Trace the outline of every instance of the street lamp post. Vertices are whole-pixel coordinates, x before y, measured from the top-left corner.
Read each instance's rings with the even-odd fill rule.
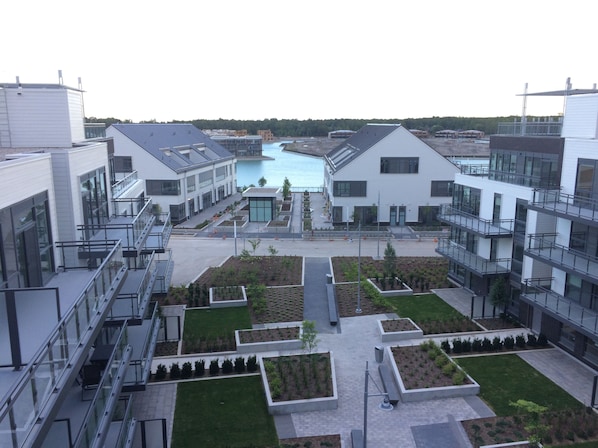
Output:
[[[359,314],[362,312],[361,305],[361,294],[360,290],[361,278],[361,229],[361,223],[359,223],[358,232],[358,283],[357,300],[357,304],[356,313]]]
[[[380,208],[380,193],[378,190],[378,195],[377,216],[377,259],[380,259]]]
[[[378,391],[378,393],[370,394],[369,391],[369,380],[371,376],[369,372],[368,363],[366,360],[365,380],[364,399],[363,438],[363,448],[367,448],[367,426],[368,398],[371,397],[380,396],[384,397],[384,401],[379,405],[379,408],[386,411],[389,411],[393,409],[393,405],[389,402],[388,393],[384,392],[380,389],[372,377],[372,380]]]

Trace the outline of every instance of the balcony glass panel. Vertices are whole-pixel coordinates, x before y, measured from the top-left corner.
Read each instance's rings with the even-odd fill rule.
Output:
[[[454,225],[455,225],[484,236],[508,236],[513,234],[513,226],[514,220],[499,220],[495,221],[483,219],[471,214],[462,211],[449,204],[441,204],[438,219]]]
[[[511,259],[506,259],[488,260],[468,251],[461,246],[450,240],[446,239],[440,239],[436,251],[441,254],[449,258],[453,261],[481,275],[498,274],[504,274],[510,272]]]
[[[138,175],[137,171],[133,171],[125,176],[124,178],[119,180],[119,181],[112,185],[111,190],[112,188],[112,198],[119,198],[121,194],[138,181]]]
[[[598,201],[588,198],[580,196],[576,196],[563,193],[558,190],[535,190],[533,201],[531,205],[538,208],[560,214],[589,220],[594,222],[598,221]]]

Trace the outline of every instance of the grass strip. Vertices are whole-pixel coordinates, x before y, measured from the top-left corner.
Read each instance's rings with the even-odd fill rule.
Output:
[[[274,420],[268,413],[260,376],[258,376],[178,383],[172,442],[172,448],[221,447],[239,448],[248,446],[263,447],[271,447],[279,445]]]
[[[546,407],[553,411],[582,408],[582,404],[556,384],[528,364],[517,355],[509,355],[485,356],[460,358],[456,360],[480,386],[480,396],[494,411],[499,416],[507,416],[515,414],[516,409],[509,404],[521,399],[530,401]]]
[[[414,322],[434,320],[441,321],[450,320],[463,317],[463,315],[457,311],[443,300],[434,294],[423,294],[421,295],[391,297],[385,298],[385,302],[402,318],[410,317]]]
[[[194,309],[185,311],[185,317],[183,335],[183,340],[191,340],[221,337],[227,335],[234,335],[235,329],[249,329],[252,327],[249,312],[247,307],[230,307],[232,308],[209,309]]]

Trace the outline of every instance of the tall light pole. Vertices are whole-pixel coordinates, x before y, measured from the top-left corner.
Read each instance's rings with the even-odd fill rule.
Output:
[[[361,306],[361,294],[360,290],[361,276],[361,267],[360,269],[361,263],[361,223],[360,221],[358,228],[358,280],[357,303],[357,307],[355,312],[359,315],[362,311]]]
[[[367,423],[368,401],[369,397],[379,396],[383,396],[384,400],[379,406],[380,409],[389,411],[393,409],[393,405],[389,402],[388,393],[383,392],[378,386],[372,378],[372,380],[378,391],[378,393],[373,394],[369,394],[368,390],[370,375],[368,366],[368,362],[366,361],[365,379],[364,400],[363,435],[363,448],[367,448]]]
[[[380,259],[380,208],[380,191],[378,191],[378,195],[377,216],[377,259]]]

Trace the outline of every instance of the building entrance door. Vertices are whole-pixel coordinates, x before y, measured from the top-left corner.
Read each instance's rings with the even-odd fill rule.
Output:
[[[406,206],[399,206],[399,216],[398,225],[402,227],[403,226],[405,226],[406,218]]]
[[[391,206],[390,209],[390,226],[396,226],[397,224],[397,207],[395,206]]]

